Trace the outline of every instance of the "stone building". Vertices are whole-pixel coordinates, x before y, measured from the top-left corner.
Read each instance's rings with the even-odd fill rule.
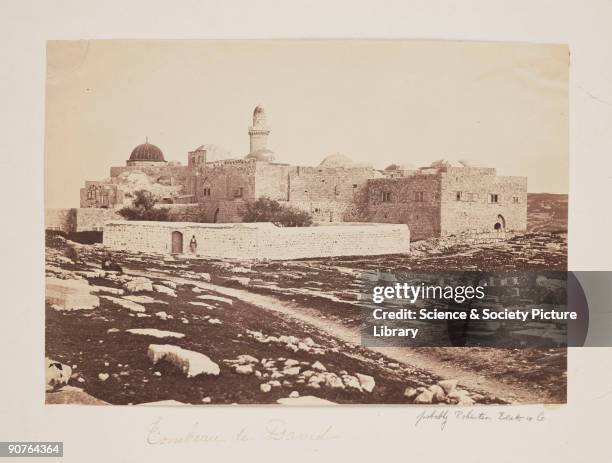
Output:
[[[264,108],[257,106],[253,113],[252,124],[248,129],[250,144],[248,154],[241,158],[235,158],[215,145],[202,145],[187,154],[187,166],[166,162],[162,150],[147,141],[133,150],[124,167],[111,167],[109,180],[103,181],[87,181],[81,192],[81,207],[118,209],[129,204],[136,189],[146,189],[158,196],[163,204],[197,206],[198,221],[217,223],[241,222],[241,212],[247,203],[264,196],[311,213],[315,222],[375,222],[408,224],[413,239],[471,233],[526,230],[527,181],[525,177],[499,177],[494,168],[477,167],[467,162],[437,161],[426,167],[416,168],[408,164],[394,164],[381,171],[367,165],[361,165],[338,153],[328,156],[316,167],[295,166],[278,162],[275,153],[268,147],[268,137],[271,131]]]

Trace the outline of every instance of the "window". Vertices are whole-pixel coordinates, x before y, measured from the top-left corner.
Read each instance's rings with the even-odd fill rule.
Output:
[[[209,196],[211,195],[211,191],[210,188],[203,188],[202,192],[203,194],[203,196]]]
[[[359,186],[357,184],[352,184],[354,185],[351,187],[356,188]]]
[[[385,202],[391,202],[391,192],[383,192],[382,195],[382,201]]]
[[[490,194],[489,197],[489,202],[492,203],[498,203],[499,201],[499,195],[497,194]]]
[[[244,190],[242,186],[234,191],[234,197],[239,198],[243,197]]]
[[[415,201],[420,202],[424,201],[424,192],[422,191],[415,191],[414,199]]]
[[[513,202],[514,204],[518,204],[519,202],[519,197],[517,196],[513,196]]]
[[[458,191],[457,193],[456,191],[456,201],[461,201],[463,197],[462,192]]]

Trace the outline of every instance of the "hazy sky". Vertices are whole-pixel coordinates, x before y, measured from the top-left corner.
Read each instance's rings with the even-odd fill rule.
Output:
[[[301,165],[316,165],[326,156],[336,151],[380,169],[394,162],[425,166],[437,159],[472,159],[497,169],[499,174],[528,176],[529,192],[568,193],[568,51],[566,46],[464,42],[374,41],[62,41],[49,43],[46,108],[46,207],[77,207],[83,181],[108,178],[110,166],[123,166],[132,149],[146,138],[163,150],[166,159],[186,163],[187,152],[202,144],[218,144],[239,158],[249,153],[248,129],[255,104],[264,105],[271,130],[268,146],[276,152],[276,161]]]

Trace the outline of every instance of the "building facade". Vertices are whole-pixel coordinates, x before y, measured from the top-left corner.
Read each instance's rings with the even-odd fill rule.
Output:
[[[111,167],[109,181],[87,182],[81,192],[81,207],[117,209],[130,205],[135,190],[146,189],[156,195],[161,203],[198,206],[198,221],[216,223],[240,222],[246,204],[261,197],[266,197],[309,212],[317,223],[340,222],[370,222],[408,224],[413,239],[462,234],[507,231],[525,231],[527,219],[527,178],[498,176],[494,168],[475,167],[466,162],[436,161],[427,167],[415,168],[409,165],[394,164],[381,171],[354,162],[348,157],[338,154],[329,155],[316,167],[298,166],[280,163],[268,145],[268,137],[271,131],[265,111],[260,105],[254,109],[252,124],[248,129],[249,153],[241,158],[235,158],[215,145],[203,145],[188,153],[186,166],[166,161],[161,150],[147,141],[134,149],[124,167]]]

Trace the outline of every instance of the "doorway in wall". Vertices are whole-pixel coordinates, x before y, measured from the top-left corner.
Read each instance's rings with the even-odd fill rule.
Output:
[[[494,230],[499,231],[505,231],[506,225],[506,223],[504,218],[502,215],[498,215],[496,221],[494,225]]]
[[[183,252],[183,235],[181,232],[177,231],[173,231],[172,234],[172,253],[175,254],[182,254]]]

